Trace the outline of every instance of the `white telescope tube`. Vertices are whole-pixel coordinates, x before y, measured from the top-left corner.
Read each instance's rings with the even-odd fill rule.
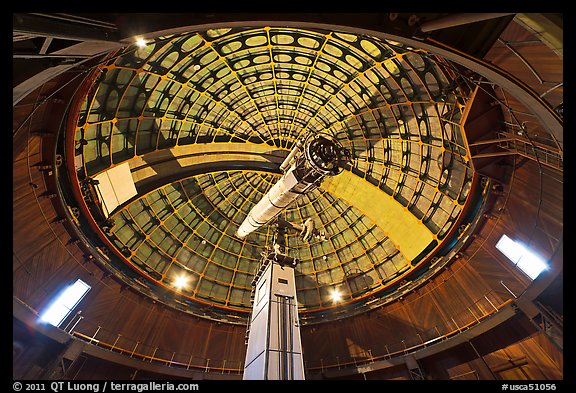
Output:
[[[292,171],[286,173],[252,209],[244,221],[237,230],[236,237],[243,238],[261,226],[268,223],[273,219],[300,195],[300,190],[296,193],[291,191],[297,188],[299,183]]]
[[[271,221],[301,195],[319,186],[320,182],[327,176],[332,176],[343,170],[339,165],[344,159],[348,160],[348,153],[336,140],[328,136],[316,135],[306,139],[303,154],[296,158],[297,153],[301,153],[302,143],[298,142],[294,147],[281,165],[280,170],[291,167],[257,204],[251,210],[234,235],[242,239],[255,230]]]

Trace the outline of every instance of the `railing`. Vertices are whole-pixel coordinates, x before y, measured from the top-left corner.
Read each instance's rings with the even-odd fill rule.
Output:
[[[449,317],[430,329],[416,333],[411,339],[404,339],[392,344],[386,344],[377,351],[373,349],[363,351],[364,355],[351,356],[347,359],[343,359],[339,356],[327,361],[323,358],[318,361],[319,364],[311,364],[306,361],[306,368],[307,372],[323,372],[330,369],[340,369],[348,367],[356,367],[362,365],[406,355],[443,341],[456,335],[480,323],[488,317],[494,314],[512,301],[511,298],[504,301],[498,301],[491,291],[484,296],[462,311],[455,315]]]
[[[145,344],[138,340],[131,339],[120,334],[115,334],[99,326],[87,322],[78,312],[63,329],[73,336],[95,346],[149,363],[160,364],[170,367],[209,373],[234,374],[243,374],[243,361],[224,359],[212,359],[169,351],[156,347]]]
[[[526,139],[523,138],[516,133],[506,132],[497,132],[498,139],[497,140],[499,146],[504,149],[522,156],[539,162],[552,168],[562,170],[563,168],[563,158],[561,152],[551,146]]]
[[[327,361],[323,358],[318,360],[318,364],[312,364],[305,362],[306,372],[321,372],[331,369],[338,369],[362,365],[405,355],[438,343],[456,335],[480,323],[485,319],[498,311],[513,299],[501,301],[491,291],[460,312],[451,316],[430,329],[418,332],[411,338],[407,338],[391,344],[385,344],[378,350],[369,349],[365,351],[364,355],[352,356],[345,358],[337,356]],[[212,359],[164,350],[118,334],[113,333],[97,325],[92,324],[85,320],[81,313],[77,313],[63,329],[73,336],[95,346],[149,363],[160,364],[170,367],[209,373],[234,374],[243,374],[243,361],[224,359]]]

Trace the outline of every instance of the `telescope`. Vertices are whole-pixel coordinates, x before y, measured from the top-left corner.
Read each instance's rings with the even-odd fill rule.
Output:
[[[235,234],[238,238],[242,239],[260,227],[269,223],[301,195],[305,194],[319,187],[322,181],[327,177],[336,175],[342,172],[344,166],[350,159],[350,153],[335,138],[326,134],[313,134],[303,141],[299,139],[280,166],[283,175],[251,210],[238,229]]]

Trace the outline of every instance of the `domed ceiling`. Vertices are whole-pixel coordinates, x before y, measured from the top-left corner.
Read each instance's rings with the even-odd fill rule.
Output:
[[[298,139],[323,132],[336,138],[352,155],[343,172],[324,181],[318,189],[301,196],[279,217],[300,224],[310,218],[328,239],[305,242],[296,234],[287,234],[288,252],[301,260],[295,270],[301,316],[318,313],[391,293],[386,290],[406,279],[443,244],[459,223],[474,180],[461,122],[467,98],[453,81],[456,74],[446,61],[425,51],[374,37],[332,31],[275,27],[253,28],[222,28],[161,37],[143,47],[131,46],[109,56],[92,75],[93,83],[82,100],[79,110],[70,114],[75,130],[76,171],[71,178],[81,184],[123,163],[129,163],[137,194],[110,213],[103,235],[114,250],[115,270],[128,267],[124,280],[164,301],[171,298],[183,310],[198,314],[198,307],[225,315],[246,316],[251,310],[251,284],[263,250],[275,229],[266,224],[242,240],[234,234],[250,210],[282,176],[279,165]],[[335,304],[328,294],[336,288],[344,295],[341,303]],[[176,289],[174,282],[183,276],[185,283]]]

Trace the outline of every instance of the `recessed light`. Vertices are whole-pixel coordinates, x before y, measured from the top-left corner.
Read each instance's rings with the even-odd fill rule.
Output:
[[[331,292],[330,296],[332,301],[335,303],[337,303],[341,301],[342,299],[342,295],[337,289],[333,289]]]
[[[173,285],[176,289],[183,289],[188,286],[189,277],[183,274],[179,275],[181,276],[177,276],[174,280]]]

